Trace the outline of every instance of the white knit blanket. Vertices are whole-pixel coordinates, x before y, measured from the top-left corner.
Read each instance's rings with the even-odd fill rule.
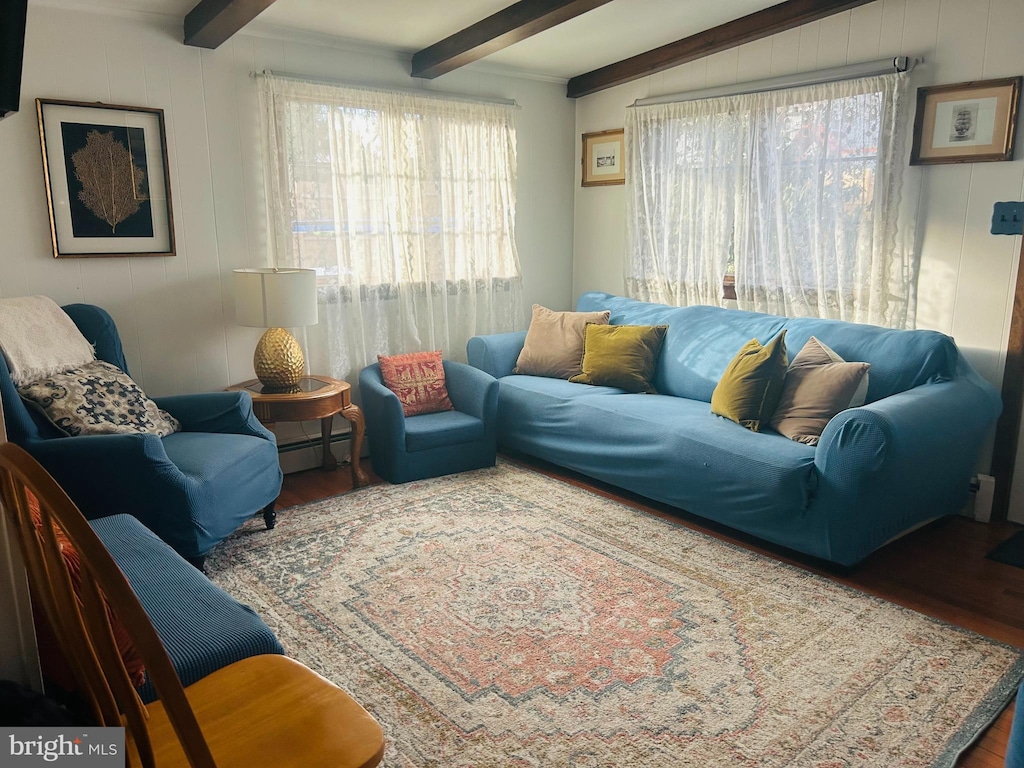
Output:
[[[43,296],[0,299],[0,346],[7,361],[13,381],[16,386],[89,363],[95,359],[94,349],[67,314],[50,298]]]

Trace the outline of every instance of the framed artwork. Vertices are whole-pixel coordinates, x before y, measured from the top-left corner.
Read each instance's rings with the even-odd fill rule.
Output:
[[[36,104],[54,257],[174,256],[175,252],[171,198],[163,111],[159,109],[44,99],[36,99]]]
[[[593,133],[582,134],[582,174],[581,187],[624,184],[625,178],[624,153],[624,129],[614,129]]]
[[[917,165],[1012,160],[1022,77],[987,80],[918,88],[913,145],[910,164]]]

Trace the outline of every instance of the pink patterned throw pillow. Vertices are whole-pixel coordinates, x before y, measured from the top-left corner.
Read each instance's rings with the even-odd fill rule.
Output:
[[[454,409],[447,392],[440,350],[388,356],[377,355],[385,385],[396,394],[402,405],[405,417]]]

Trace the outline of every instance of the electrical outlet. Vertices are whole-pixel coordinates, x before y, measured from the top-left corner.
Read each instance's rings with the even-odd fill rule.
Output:
[[[991,234],[1016,235],[1024,233],[1024,202],[996,202],[994,206],[991,229]]]

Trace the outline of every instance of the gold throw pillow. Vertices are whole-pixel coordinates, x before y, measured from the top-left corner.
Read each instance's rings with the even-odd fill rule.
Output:
[[[584,350],[581,373],[570,378],[572,382],[601,386],[616,387],[632,393],[656,393],[652,382],[658,357],[668,326],[606,325],[590,324],[586,326]]]
[[[755,338],[747,342],[728,365],[712,395],[711,412],[729,419],[755,432],[760,432],[762,424],[767,425],[774,412],[780,397],[788,362],[785,343],[785,329],[763,347]]]

